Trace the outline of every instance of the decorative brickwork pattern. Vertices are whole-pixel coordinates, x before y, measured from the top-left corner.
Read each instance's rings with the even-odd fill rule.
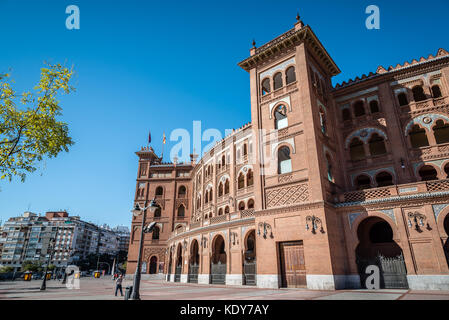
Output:
[[[287,183],[292,181],[293,179],[293,175],[291,174],[287,175],[285,175],[279,176],[278,181],[280,183]]]
[[[249,209],[247,210],[241,211],[241,218],[245,218],[254,216],[255,214],[255,210],[253,209]]]
[[[345,202],[359,202],[364,201],[370,199],[382,198],[386,197],[391,196],[391,192],[390,189],[386,188],[384,189],[380,189],[370,190],[355,192],[345,193],[344,198],[345,196]]]
[[[449,180],[441,180],[443,181],[438,181],[428,182],[427,184],[427,188],[429,192],[431,192],[449,190]]]
[[[307,184],[298,184],[300,185],[295,185],[287,187],[275,189],[273,190],[269,190],[266,195],[267,201],[267,207],[269,208],[288,205],[302,203],[309,201],[309,192]]]

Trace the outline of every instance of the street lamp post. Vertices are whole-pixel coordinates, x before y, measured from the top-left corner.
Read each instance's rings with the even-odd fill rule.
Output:
[[[44,273],[44,277],[41,285],[40,290],[46,290],[46,281],[48,269],[49,264],[50,264],[53,251],[53,249],[55,244],[55,240],[53,237],[50,241],[48,248],[49,253],[49,257],[46,265]]]
[[[146,226],[145,227],[146,213],[148,208],[152,214],[154,213],[158,207],[158,206],[154,198],[147,207],[141,208],[138,202],[135,207],[132,211],[133,215],[136,216],[142,214],[141,234],[140,239],[139,247],[137,264],[133,284],[133,288],[132,293],[130,299],[133,300],[140,300],[139,289],[140,285],[141,271],[141,260],[142,250],[144,239],[144,234],[152,232],[157,222],[153,222]]]

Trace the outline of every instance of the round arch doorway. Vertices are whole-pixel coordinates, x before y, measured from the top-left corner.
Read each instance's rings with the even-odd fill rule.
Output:
[[[225,250],[225,242],[222,236],[219,235],[213,240],[212,245],[211,270],[211,284],[226,284],[226,266],[227,256]]]
[[[170,282],[171,280],[172,270],[173,254],[172,246],[169,251],[169,259],[167,271],[168,276],[167,277],[167,281]]]
[[[157,270],[158,268],[157,258],[156,256],[152,256],[150,259],[149,266],[150,264],[149,273],[151,274],[155,274],[159,271]]]
[[[190,256],[189,266],[188,281],[190,283],[198,283],[199,262],[199,248],[198,241],[194,240],[191,245]]]
[[[177,250],[175,270],[175,275],[174,282],[180,282],[181,278],[182,268],[182,249],[181,244],[179,244]]]
[[[378,267],[380,272],[380,289],[408,289],[407,272],[401,247],[393,240],[393,231],[389,223],[380,217],[369,217],[361,222],[357,230],[359,244],[356,249],[357,265],[360,276],[362,287],[366,288],[366,282],[372,273],[366,273],[367,267],[374,265]]]
[[[244,284],[254,286],[256,285],[256,272],[257,268],[256,261],[256,245],[255,230],[252,230],[247,236],[245,240],[244,264],[243,268],[244,274]]]

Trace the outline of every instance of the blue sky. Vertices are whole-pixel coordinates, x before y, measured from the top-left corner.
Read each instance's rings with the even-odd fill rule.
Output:
[[[42,163],[38,171],[28,176],[25,183],[0,181],[0,219],[4,220],[28,210],[39,213],[51,210],[67,209],[69,213],[97,223],[130,225],[130,210],[133,200],[137,167],[136,151],[147,142],[148,130],[152,131],[153,147],[160,153],[163,131],[168,135],[176,128],[192,129],[192,121],[201,120],[203,129],[215,128],[221,131],[238,127],[250,121],[249,76],[236,64],[248,56],[253,37],[259,46],[293,27],[298,9],[304,22],[309,24],[342,71],[333,81],[340,82],[376,70],[379,65],[389,66],[436,53],[439,47],[449,49],[446,17],[449,7],[448,0],[435,0],[424,5],[417,1],[366,1],[362,0],[318,1],[277,1],[257,0],[199,1],[87,0],[51,0],[44,1],[0,0],[0,27],[2,31],[0,57],[0,72],[10,68],[18,90],[28,90],[36,84],[44,61],[75,66],[76,74],[73,84],[78,91],[60,99],[64,112],[63,118],[69,125],[71,135],[76,143],[69,152]],[[381,30],[367,30],[365,26],[365,8],[373,3],[381,9]],[[79,6],[81,15],[81,30],[67,30],[65,7],[73,4]],[[168,141],[166,155],[175,143]]]

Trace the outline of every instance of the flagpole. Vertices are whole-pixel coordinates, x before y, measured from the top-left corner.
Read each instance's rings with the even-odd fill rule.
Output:
[[[163,134],[163,140],[162,151],[161,158],[161,162],[163,162],[164,146],[166,142],[165,131]]]

